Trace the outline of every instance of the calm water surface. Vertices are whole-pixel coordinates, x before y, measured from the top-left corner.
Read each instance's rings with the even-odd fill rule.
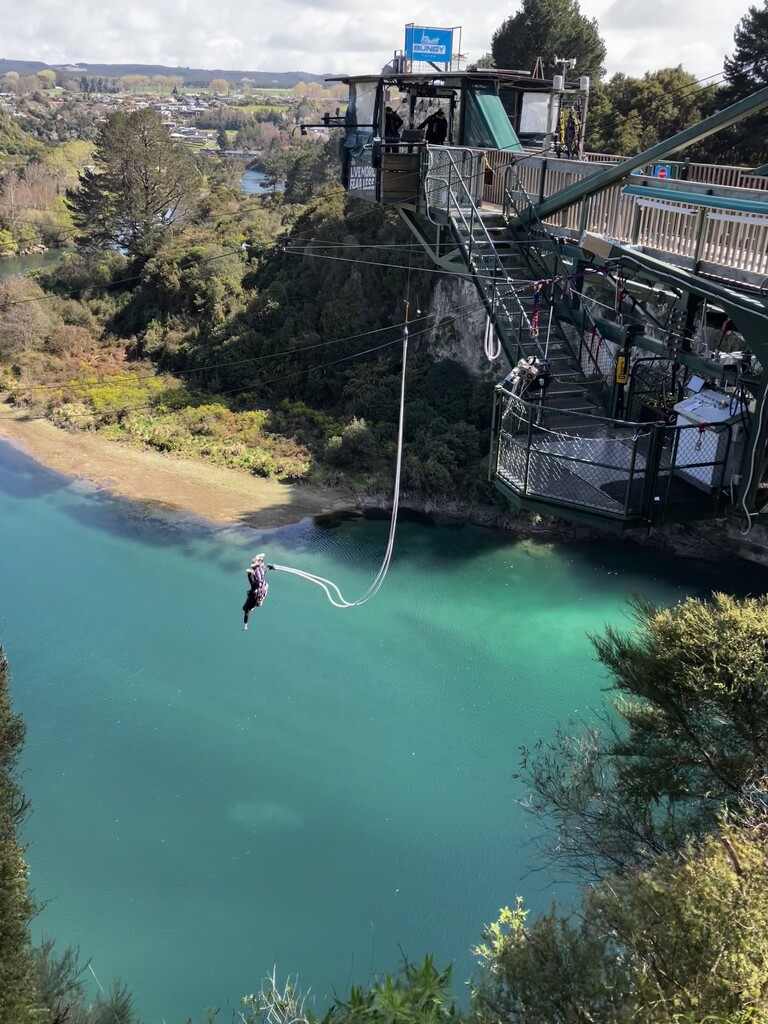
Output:
[[[140,1012],[151,1022],[181,1022],[211,1004],[222,1007],[222,1021],[274,964],[317,992],[319,1009],[331,991],[398,965],[401,947],[412,959],[433,950],[440,962],[455,961],[457,990],[472,969],[469,948],[500,907],[522,892],[535,909],[547,907],[555,890],[541,873],[527,876],[534,854],[526,844],[528,821],[518,808],[517,752],[571,714],[590,715],[605,684],[584,633],[622,620],[626,598],[637,591],[664,602],[713,589],[765,590],[765,575],[744,568],[731,580],[721,570],[615,546],[541,547],[489,531],[403,524],[391,573],[380,596],[360,610],[334,611],[317,589],[295,578],[270,574],[271,594],[246,634],[239,629],[245,566],[253,551],[332,577],[353,597],[363,591],[383,552],[387,523],[353,520],[329,530],[308,522],[260,536],[173,519],[72,487],[7,447],[0,446],[0,527],[3,539],[0,632],[12,665],[15,702],[28,723],[24,784],[35,809],[26,831],[35,896],[49,901],[34,930],[80,946],[103,984],[120,974],[135,991]]]
[[[29,271],[39,270],[54,265],[61,257],[63,251],[54,249],[42,254],[0,259],[0,280],[17,275],[25,274]]]
[[[267,177],[263,172],[256,170],[246,170],[243,174],[240,183],[240,191],[246,195],[260,195],[267,194],[273,191],[272,186],[266,183]]]

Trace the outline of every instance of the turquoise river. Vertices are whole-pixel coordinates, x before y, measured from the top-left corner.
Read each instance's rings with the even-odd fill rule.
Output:
[[[316,587],[272,572],[270,597],[245,634],[239,628],[245,565],[254,552],[334,578],[353,597],[364,590],[384,550],[387,522],[355,519],[324,526],[308,521],[266,534],[214,527],[96,494],[43,469],[7,445],[0,445],[0,526],[4,559],[0,584],[0,636],[12,665],[14,702],[28,724],[23,782],[34,809],[25,831],[31,882],[44,908],[34,923],[35,938],[50,933],[60,946],[77,943],[103,986],[119,974],[135,992],[138,1010],[150,1024],[199,1019],[206,1005],[220,1006],[222,1022],[273,966],[313,990],[320,1011],[332,991],[398,965],[403,950],[411,959],[433,950],[440,963],[455,962],[455,990],[462,995],[482,925],[522,892],[533,909],[546,908],[558,890],[535,866],[528,818],[519,806],[518,748],[548,734],[571,715],[588,717],[604,698],[605,680],[584,633],[625,620],[625,601],[635,592],[666,603],[719,588],[741,593],[764,591],[766,574],[741,565],[729,571],[615,543],[537,546],[491,530],[403,522],[390,575],[377,599],[357,610],[335,611]]]

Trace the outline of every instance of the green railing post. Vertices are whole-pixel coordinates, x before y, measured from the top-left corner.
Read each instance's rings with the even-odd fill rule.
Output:
[[[663,442],[666,431],[666,425],[655,423],[650,423],[650,440],[646,456],[645,477],[641,491],[639,513],[649,522],[653,521],[653,513],[654,499],[656,495],[661,457],[663,449]]]
[[[498,465],[500,446],[501,420],[501,394],[497,387],[494,391],[494,404],[492,416],[491,433],[489,455],[488,478],[489,483],[493,481],[494,476],[498,475]]]

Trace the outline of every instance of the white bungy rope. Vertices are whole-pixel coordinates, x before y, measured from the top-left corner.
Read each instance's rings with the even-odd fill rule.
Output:
[[[406,368],[408,331],[405,327],[403,334],[402,369],[396,464],[392,515],[387,546],[382,563],[376,576],[364,594],[354,602],[346,600],[337,585],[328,579],[291,567],[275,564],[274,569],[300,577],[320,587],[325,593],[329,601],[335,608],[344,609],[359,607],[366,603],[377,594],[384,581],[393,555],[400,493],[404,424]]]
[[[486,358],[490,362],[497,360],[501,354],[501,343],[496,334],[494,326],[490,316],[486,316],[486,321],[484,339],[484,350]]]

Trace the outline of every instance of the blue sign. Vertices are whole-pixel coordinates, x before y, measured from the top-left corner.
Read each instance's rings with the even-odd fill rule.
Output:
[[[672,167],[668,164],[662,164],[658,165],[655,165],[653,171],[653,176],[663,179],[672,177]]]
[[[453,30],[409,25],[406,29],[405,44],[405,58],[415,61],[430,61],[436,63],[450,64],[452,57]]]

